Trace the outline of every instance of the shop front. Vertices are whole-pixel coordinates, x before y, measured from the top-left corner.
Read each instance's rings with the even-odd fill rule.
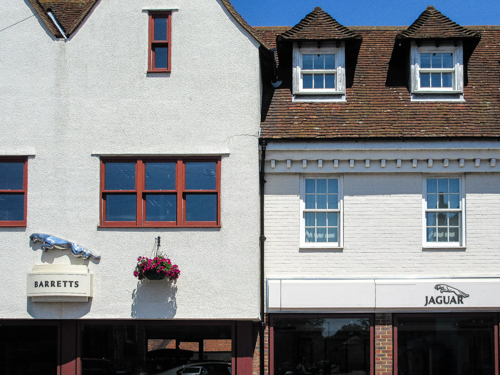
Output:
[[[270,356],[269,367],[271,375],[393,374],[398,375],[488,375],[498,374],[498,320],[500,308],[500,278],[480,278],[458,279],[358,279],[354,280],[312,279],[269,279],[267,284],[268,318],[270,325]]]

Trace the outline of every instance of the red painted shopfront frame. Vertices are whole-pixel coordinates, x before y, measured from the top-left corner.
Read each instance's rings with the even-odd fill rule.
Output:
[[[221,196],[221,157],[194,157],[172,158],[124,157],[122,158],[102,158],[100,165],[100,227],[150,227],[154,228],[163,227],[220,227],[221,217],[220,218]],[[176,221],[166,221],[162,222],[154,221],[147,222],[145,219],[146,215],[146,202],[143,196],[147,193],[168,193],[177,195],[177,204]],[[185,190],[185,162],[216,162],[216,186],[215,190]],[[145,164],[148,163],[161,162],[176,162],[176,186],[175,190],[145,190]],[[208,194],[217,195],[216,222],[192,221],[186,221],[186,209],[185,200],[186,194]],[[110,194],[136,194],[136,221],[106,221],[106,202],[105,195]],[[136,178],[134,190],[105,190],[105,164],[108,163],[135,163],[135,174]]]
[[[393,314],[393,374],[398,375],[398,333],[397,326],[399,317],[414,317],[416,318],[425,316],[426,317],[460,317],[467,318],[488,317],[493,318],[494,356],[494,374],[499,374],[499,340],[498,313],[458,313],[425,313]]]
[[[268,364],[269,368],[269,375],[274,375],[274,320],[278,318],[311,318],[315,319],[322,318],[368,318],[370,322],[370,375],[375,375],[375,359],[374,330],[375,319],[373,314],[301,314],[291,313],[289,314],[269,314],[270,319],[269,338],[269,360]]]
[[[16,221],[12,220],[6,221],[0,221],[0,227],[26,227],[27,223],[27,207],[28,201],[27,197],[28,185],[28,157],[24,156],[18,157],[19,156],[11,157],[1,157],[0,162],[15,163],[24,163],[23,174],[23,190],[0,190],[0,194],[24,194],[24,207],[23,220]]]

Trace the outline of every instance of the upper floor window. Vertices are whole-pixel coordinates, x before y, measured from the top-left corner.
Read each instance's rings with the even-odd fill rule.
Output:
[[[338,47],[330,43],[324,43],[320,47],[311,45],[310,44],[299,47],[298,43],[294,43],[294,52],[293,65],[294,73],[293,80],[294,94],[299,95],[327,95],[331,97],[334,95],[341,95],[345,93],[345,61],[344,44],[342,41]]]
[[[26,158],[12,158],[6,159],[0,158],[0,226],[26,226],[27,189],[27,162]]]
[[[464,246],[464,199],[463,194],[462,179],[458,178],[426,178],[425,183],[425,245],[431,247],[452,246]]]
[[[219,226],[220,220],[220,159],[142,159],[104,159],[101,163],[101,225],[113,227],[172,227],[177,226],[190,227],[202,227]]]
[[[342,230],[341,221],[342,204],[341,183],[341,179],[329,177],[319,177],[317,178],[307,177],[302,178],[301,195],[301,247],[340,247]]]
[[[171,72],[171,12],[150,12],[149,17],[149,51],[148,72]]]
[[[440,95],[436,99],[443,98],[443,94],[455,95],[455,98],[462,98],[463,88],[463,51],[461,42],[457,46],[449,45],[439,46],[439,47],[427,45],[418,46],[412,41],[411,57],[412,61],[411,70],[412,70],[411,81],[412,93],[418,95]],[[453,95],[448,98],[453,100]]]

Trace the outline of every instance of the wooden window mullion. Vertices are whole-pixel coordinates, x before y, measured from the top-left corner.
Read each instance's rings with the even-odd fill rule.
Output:
[[[176,220],[177,226],[181,226],[185,224],[185,203],[184,199],[185,181],[185,164],[183,160],[177,160],[176,176],[176,180],[177,202],[177,218]]]
[[[144,202],[143,204],[144,199],[143,195],[145,183],[145,171],[144,164],[142,160],[137,160],[136,163],[135,189],[136,195],[136,226],[143,226],[144,222],[143,218],[145,214],[144,209],[145,211]]]

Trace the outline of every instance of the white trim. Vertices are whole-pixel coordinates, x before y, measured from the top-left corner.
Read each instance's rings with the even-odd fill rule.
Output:
[[[156,6],[149,6],[145,7],[142,7],[142,11],[146,12],[153,11],[178,11],[179,9],[179,7],[174,7]]]
[[[424,173],[422,180],[422,250],[440,250],[444,249],[451,250],[466,250],[466,213],[465,206],[466,208],[465,199],[465,175],[425,175]],[[453,242],[427,242],[427,227],[426,214],[428,210],[427,207],[427,179],[441,179],[445,178],[448,179],[455,178],[459,178],[459,189],[460,209],[448,209],[442,211],[449,212],[460,212],[459,235],[459,241]]]
[[[334,174],[323,175],[303,174],[300,178],[300,242],[299,249],[328,249],[343,250],[343,214],[344,210],[343,203],[343,176]],[[315,178],[328,179],[337,179],[338,183],[338,210],[328,209],[320,209],[316,210],[310,209],[305,210],[305,183],[306,179],[317,179]],[[305,211],[310,212],[338,212],[338,242],[305,242]]]
[[[322,101],[345,100],[345,42],[341,41],[338,48],[333,43],[329,42],[324,43],[318,47],[317,44],[308,43],[300,47],[296,41],[293,45],[293,83],[292,90],[294,95],[304,95],[313,96],[322,95],[326,96]],[[319,73],[330,73],[335,74],[335,89],[302,89],[302,78],[304,71],[302,68],[302,56],[305,54],[318,54],[316,53],[327,54],[334,54],[336,68],[326,70],[307,70],[306,72],[310,73],[314,72]],[[305,98],[301,98],[302,101],[308,101],[313,99]]]

